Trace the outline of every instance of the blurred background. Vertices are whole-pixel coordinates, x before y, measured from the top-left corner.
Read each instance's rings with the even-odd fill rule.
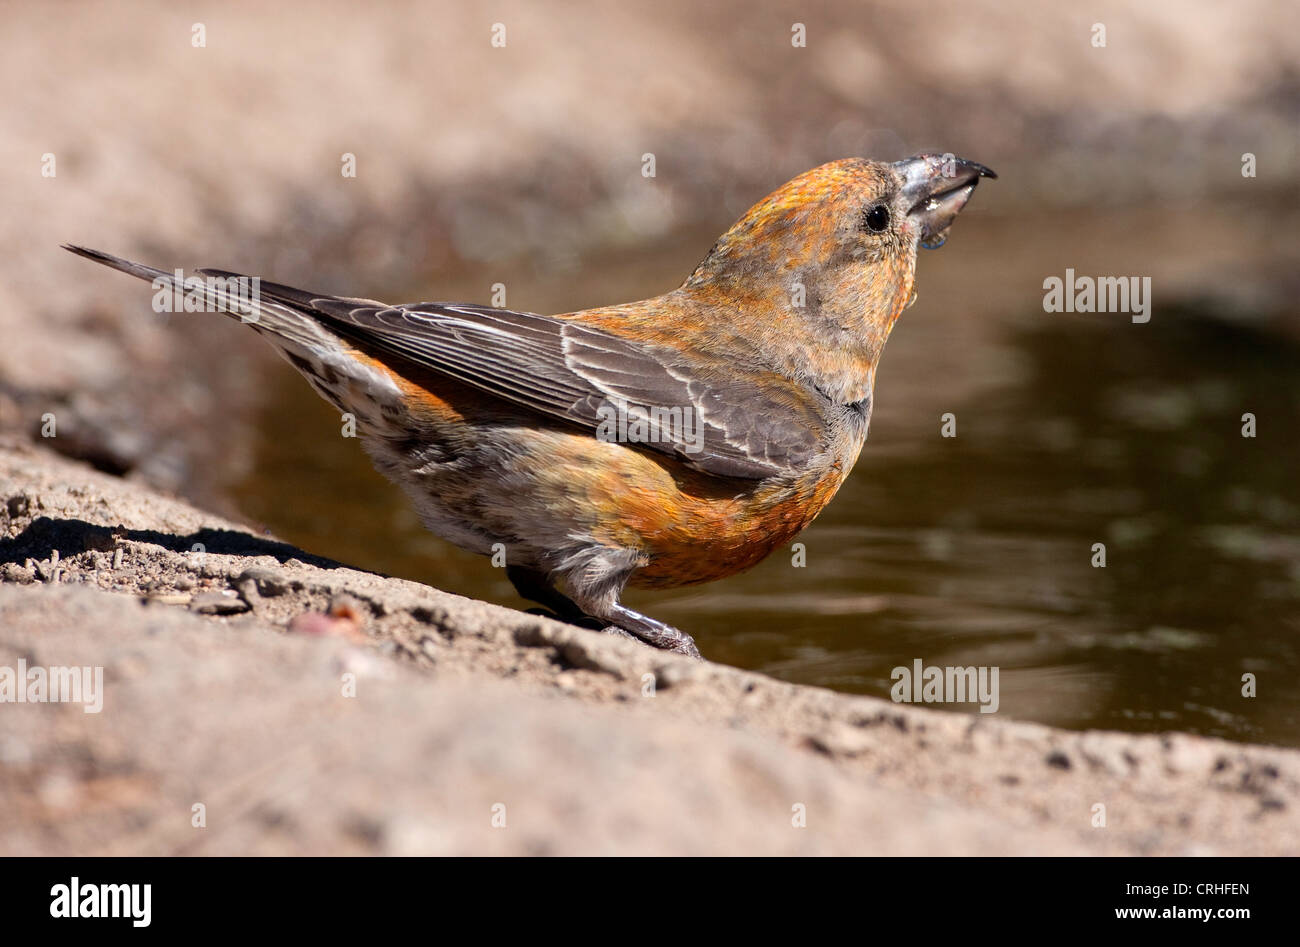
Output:
[[[495,3],[488,12],[448,3],[4,4],[0,161],[0,428],[39,437],[41,414],[60,418],[53,448],[237,516],[319,555],[522,608],[502,573],[428,534],[298,375],[246,330],[223,319],[153,313],[148,289],[61,252],[59,243],[80,243],[169,268],[214,265],[342,295],[487,302],[500,282],[512,308],[552,313],[653,296],[678,284],[738,215],[789,177],[850,154],[892,160],[921,151],[953,152],[995,167],[939,251],[921,253],[917,303],[898,323],[880,368],[870,440],[843,491],[805,535],[806,568],[779,553],[747,575],[696,589],[632,595],[631,604],[693,633],[708,657],[800,682],[887,697],[892,667],[913,663],[1000,666],[1003,714],[1069,727],[1176,730],[1300,746],[1300,273],[1294,241],[1300,216],[1300,38],[1286,2],[1093,3],[1075,11],[1024,2],[654,3]],[[1044,279],[1078,275],[1151,277],[1152,319],[1044,312]],[[940,415],[956,415],[957,437],[940,437]],[[1241,697],[1245,673],[1257,675],[1258,697]],[[1094,543],[1107,545],[1106,568],[1092,567]],[[1257,436],[1241,437],[1244,413],[1257,418]]]

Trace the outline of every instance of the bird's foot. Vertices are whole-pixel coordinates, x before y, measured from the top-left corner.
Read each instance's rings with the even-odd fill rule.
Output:
[[[669,626],[663,626],[674,634],[660,634],[653,635],[630,632],[626,629],[616,625],[609,625],[602,629],[605,633],[614,634],[620,637],[641,642],[663,650],[703,660],[702,656],[691,636]]]
[[[692,637],[682,632],[678,632],[679,640],[671,647],[666,649],[698,660],[703,661],[704,659]]]
[[[607,625],[601,629],[604,633],[625,639],[634,641],[641,642],[640,638],[628,631],[616,625]]]
[[[618,623],[605,628],[606,632],[620,632],[625,635],[629,634],[657,648],[703,660],[702,656],[691,636],[669,625],[634,611],[620,604],[615,604],[606,616],[607,620]]]
[[[601,631],[626,639],[648,644],[655,647],[697,658],[703,658],[691,637],[670,626],[655,622],[658,628],[643,635],[628,630],[618,625],[607,623],[589,616],[561,614],[550,608],[538,607],[525,610],[527,614],[540,615],[580,627]]]

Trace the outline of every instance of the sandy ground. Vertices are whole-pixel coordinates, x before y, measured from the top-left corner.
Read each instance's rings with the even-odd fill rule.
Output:
[[[0,447],[0,665],[104,667],[103,707],[97,714],[71,704],[0,704],[0,853],[13,854],[419,853],[602,854],[1284,854],[1300,850],[1300,753],[1197,738],[1068,732],[986,716],[948,714],[777,682],[764,676],[657,652],[635,643],[327,562],[151,491],[15,440]],[[1105,806],[1105,827],[1093,826],[1097,805]]]

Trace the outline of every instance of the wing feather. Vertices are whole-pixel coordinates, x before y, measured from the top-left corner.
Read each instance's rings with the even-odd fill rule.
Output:
[[[341,334],[524,407],[587,428],[599,437],[602,424],[621,408],[631,418],[659,419],[644,447],[675,457],[698,470],[727,477],[761,479],[800,469],[828,445],[827,418],[834,405],[820,393],[770,371],[735,366],[707,353],[686,353],[625,338],[568,319],[460,303],[426,302],[389,306],[374,301],[315,295],[278,284],[261,282],[261,293],[309,312]]]

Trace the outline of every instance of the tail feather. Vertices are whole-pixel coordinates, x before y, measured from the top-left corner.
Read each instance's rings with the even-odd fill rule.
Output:
[[[386,422],[381,410],[401,405],[401,392],[386,370],[363,361],[321,320],[327,314],[316,309],[315,302],[342,301],[337,297],[316,294],[222,270],[205,268],[196,272],[212,279],[180,278],[176,274],[120,258],[107,253],[75,245],[65,245],[63,249],[162,287],[176,289],[188,294],[202,291],[205,308],[240,319],[265,337],[280,354],[301,372],[320,395],[343,411],[352,411],[378,429]],[[242,284],[229,284],[231,279],[244,280]]]
[[[64,244],[62,248],[83,257],[148,281],[163,280],[169,286],[175,283],[175,274],[166,272],[156,268],[126,260],[100,251],[76,245]]]
[[[179,279],[177,274],[128,260],[100,251],[66,243],[63,248],[75,254],[165,288],[178,290],[184,294],[202,293],[203,304],[209,310],[223,313],[247,323],[257,330],[291,344],[309,349],[338,347],[337,337],[326,329],[310,310],[312,294],[226,271],[202,268],[197,273],[220,278],[209,281],[194,277]],[[244,280],[240,292],[230,292],[229,279]]]

